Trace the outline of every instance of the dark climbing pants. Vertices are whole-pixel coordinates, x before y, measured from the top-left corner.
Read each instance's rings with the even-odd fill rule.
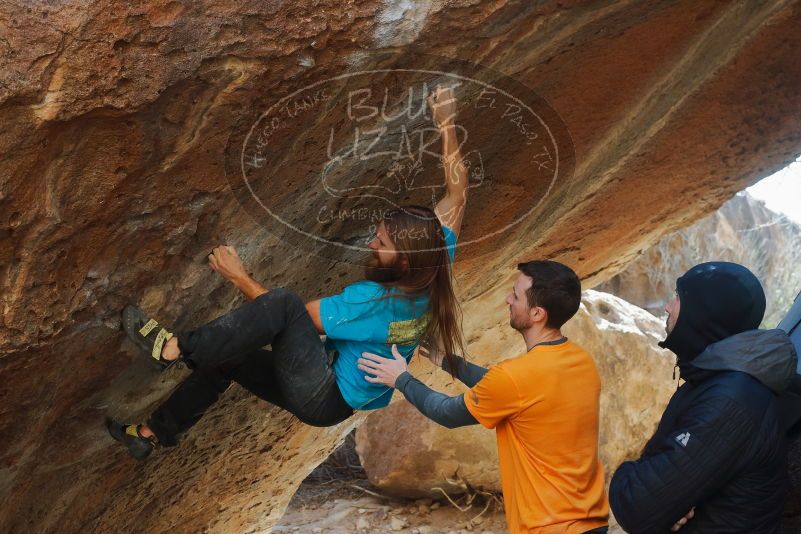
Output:
[[[301,299],[288,289],[275,289],[196,329],[176,334],[182,356],[193,372],[151,416],[147,423],[164,446],[175,446],[179,436],[193,426],[233,381],[260,398],[289,411],[305,423],[314,426],[333,426],[353,415],[353,410],[343,399],[336,382],[332,366],[336,354],[326,349]],[[273,350],[263,349],[269,344]]]

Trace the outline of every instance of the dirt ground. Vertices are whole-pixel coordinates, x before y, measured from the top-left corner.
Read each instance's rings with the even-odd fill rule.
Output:
[[[405,534],[507,534],[507,530],[500,495],[471,494],[453,497],[453,503],[446,498],[412,500],[395,498],[384,495],[369,483],[353,446],[353,435],[350,435],[343,445],[312,473],[301,485],[282,518],[273,530],[274,534],[316,533],[325,534],[359,534],[389,532]]]

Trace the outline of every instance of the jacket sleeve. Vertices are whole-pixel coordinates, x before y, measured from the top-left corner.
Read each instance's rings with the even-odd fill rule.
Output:
[[[614,474],[610,486],[610,504],[615,517],[626,532],[656,534],[669,531],[672,525],[727,482],[733,473],[731,469],[738,457],[746,453],[747,443],[757,428],[753,413],[749,413],[735,401],[719,391],[708,396],[702,394],[677,420],[674,430],[651,450],[655,452],[638,460],[623,463]]]
[[[467,409],[463,394],[452,397],[432,390],[407,372],[403,372],[398,378],[395,387],[404,395],[406,399],[428,418],[441,425],[451,429],[459,427],[478,424],[478,422]]]
[[[466,361],[463,357],[454,355],[454,369],[452,374],[467,386],[471,388],[477,384],[484,376],[488,371],[488,369],[470,362]],[[443,358],[441,365],[442,369],[450,373],[451,371],[447,358]]]

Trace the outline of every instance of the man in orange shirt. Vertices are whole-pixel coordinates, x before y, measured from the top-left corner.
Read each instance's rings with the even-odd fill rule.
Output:
[[[510,533],[606,533],[609,512],[602,467],[598,455],[600,379],[591,355],[563,336],[559,328],[580,308],[581,288],[577,275],[565,265],[551,261],[531,261],[518,265],[520,272],[506,301],[510,310],[510,325],[524,337],[527,352],[486,369],[456,357],[449,360],[432,355],[432,359],[471,388],[465,394],[452,397],[435,392],[410,375],[405,361],[393,346],[394,360],[367,353],[359,361],[359,368],[375,376],[366,379],[396,388],[427,417],[450,428],[479,423],[496,431],[505,508]]]

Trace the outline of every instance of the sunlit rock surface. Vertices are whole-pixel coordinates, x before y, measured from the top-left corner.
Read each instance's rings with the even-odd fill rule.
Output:
[[[175,451],[165,451],[141,466],[110,442],[101,422],[107,414],[134,420],[146,414],[179,377],[159,377],[124,344],[117,325],[120,308],[137,301],[164,323],[187,329],[241,303],[240,297],[203,264],[210,247],[223,242],[236,246],[255,276],[269,286],[291,285],[309,299],[333,292],[362,275],[359,263],[317,252],[309,236],[273,228],[244,208],[238,164],[277,172],[254,186],[257,193],[298,221],[336,237],[345,225],[327,219],[319,223],[320,169],[302,165],[314,155],[347,153],[347,141],[328,142],[328,129],[339,124],[330,115],[314,115],[271,138],[254,136],[265,153],[243,153],[249,128],[274,101],[321,81],[377,65],[365,56],[374,51],[398,52],[382,66],[410,65],[419,70],[448,69],[448,57],[485,65],[531,88],[521,97],[543,97],[569,130],[573,149],[549,155],[565,172],[556,180],[543,180],[541,162],[525,151],[509,117],[500,122],[470,111],[459,118],[480,156],[487,173],[468,210],[463,241],[492,234],[492,238],[462,251],[456,269],[462,298],[473,299],[505,280],[518,260],[535,256],[556,258],[575,266],[589,287],[610,275],[658,237],[712,211],[740,189],[785,165],[801,152],[801,65],[799,61],[801,10],[796,2],[657,1],[653,2],[352,2],[109,2],[5,3],[0,6],[0,301],[0,430],[6,438],[0,452],[0,530],[8,532],[165,530],[235,532],[267,530],[276,520],[300,481],[360,419],[326,431],[311,428],[232,389]],[[337,178],[366,180],[379,171],[361,160],[338,167]],[[322,94],[295,101],[290,117],[319,104]],[[497,236],[498,222],[525,212],[537,208]],[[341,237],[346,245],[370,232],[349,228]],[[478,93],[471,89],[464,97],[475,108]],[[480,324],[500,322],[500,315],[487,314]],[[348,209],[350,200],[338,198],[332,206]],[[276,167],[260,167],[268,156],[277,160]],[[428,179],[442,172],[429,164]]]

